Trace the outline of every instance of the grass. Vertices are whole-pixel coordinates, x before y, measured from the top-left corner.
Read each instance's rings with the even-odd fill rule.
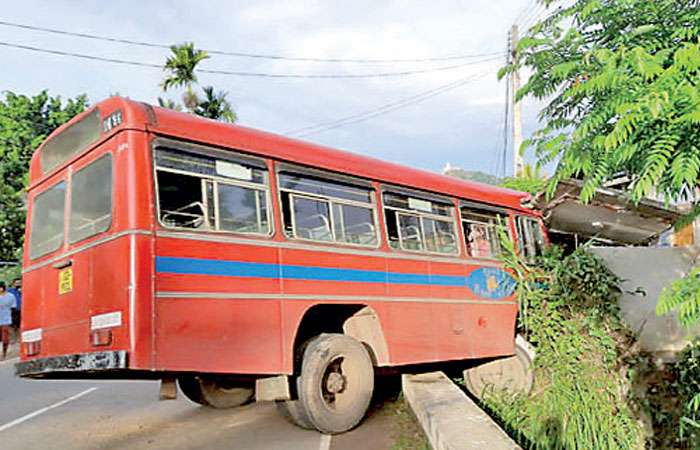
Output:
[[[431,450],[431,447],[421,427],[403,396],[401,394],[396,401],[387,406],[388,412],[396,418],[394,432],[396,437],[393,445],[390,450]]]

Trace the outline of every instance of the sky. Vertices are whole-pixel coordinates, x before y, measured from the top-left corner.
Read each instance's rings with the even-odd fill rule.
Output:
[[[538,15],[534,0],[383,0],[323,1],[317,0],[159,1],[127,0],[117,1],[25,0],[6,2],[0,14],[0,21],[138,41],[169,44],[191,41],[203,49],[309,58],[356,59],[414,59],[505,52],[508,30],[514,22],[528,23]],[[426,93],[442,92],[419,102],[360,121],[302,137],[309,141],[433,171],[440,171],[447,163],[467,169],[502,175],[499,159],[503,149],[505,83],[495,76],[504,59],[485,61],[486,57],[447,61],[371,63],[290,61],[213,55],[199,66],[204,69],[283,74],[362,74],[412,71],[457,66],[448,69],[394,77],[309,79],[246,77],[201,73],[198,82],[226,91],[242,125],[295,137],[294,131],[369,111]],[[32,95],[46,89],[65,98],[85,93],[93,103],[116,93],[154,104],[160,95],[177,99],[177,93],[164,95],[159,85],[164,75],[159,68],[136,67],[33,52],[0,46],[0,90]],[[0,42],[162,65],[168,53],[167,49],[142,47],[45,33],[0,25]],[[523,103],[523,126],[525,137],[537,128],[538,103],[527,99]],[[507,171],[512,172],[512,149],[508,149]],[[448,90],[462,79],[464,84]]]

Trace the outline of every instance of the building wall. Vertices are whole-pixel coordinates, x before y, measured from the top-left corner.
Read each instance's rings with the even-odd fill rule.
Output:
[[[638,334],[642,349],[652,352],[665,359],[672,359],[673,355],[686,345],[691,335],[700,336],[700,327],[690,331],[681,327],[674,313],[660,317],[656,315],[656,307],[661,290],[675,279],[685,275],[700,258],[700,245],[692,247],[672,247],[660,248],[638,247],[601,247],[591,248],[591,252],[603,258],[610,269],[623,280],[622,285],[623,292],[619,301],[623,318],[630,328]]]

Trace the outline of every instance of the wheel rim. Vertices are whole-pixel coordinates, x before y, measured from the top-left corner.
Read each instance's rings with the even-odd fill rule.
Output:
[[[326,407],[332,411],[342,411],[352,405],[356,400],[356,387],[358,382],[359,372],[357,365],[352,363],[351,359],[342,356],[338,356],[329,362],[321,379],[321,384],[320,388],[323,401]]]

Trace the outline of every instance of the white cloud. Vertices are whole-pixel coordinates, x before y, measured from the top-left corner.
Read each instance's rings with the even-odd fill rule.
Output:
[[[153,2],[126,0],[117,7],[64,0],[52,1],[26,0],[6,4],[4,20],[138,40],[169,43],[191,40],[203,48],[308,57],[335,58],[414,58],[490,52],[505,48],[505,38],[509,23],[529,0],[394,0],[388,1],[364,0],[325,2],[318,0],[213,0],[205,3],[176,0]],[[362,79],[294,80],[230,77],[202,74],[199,81],[227,90],[244,125],[280,132],[334,120],[424,92],[473,74],[486,73],[486,77],[420,103],[367,121],[308,137],[316,141],[439,171],[446,160],[464,167],[488,168],[488,159],[498,150],[504,90],[494,76],[499,64],[491,62],[458,69],[405,77]],[[152,102],[161,94],[158,84],[163,74],[157,70],[98,63],[0,48],[4,68],[0,73],[0,88],[32,94],[47,87],[54,94],[72,96],[85,91],[94,101],[114,92]],[[360,73],[396,71],[448,65],[452,62],[389,64],[334,64],[243,59],[215,55],[204,63],[209,68],[279,73]],[[0,26],[0,40],[148,62],[163,62],[164,51],[12,30]]]

